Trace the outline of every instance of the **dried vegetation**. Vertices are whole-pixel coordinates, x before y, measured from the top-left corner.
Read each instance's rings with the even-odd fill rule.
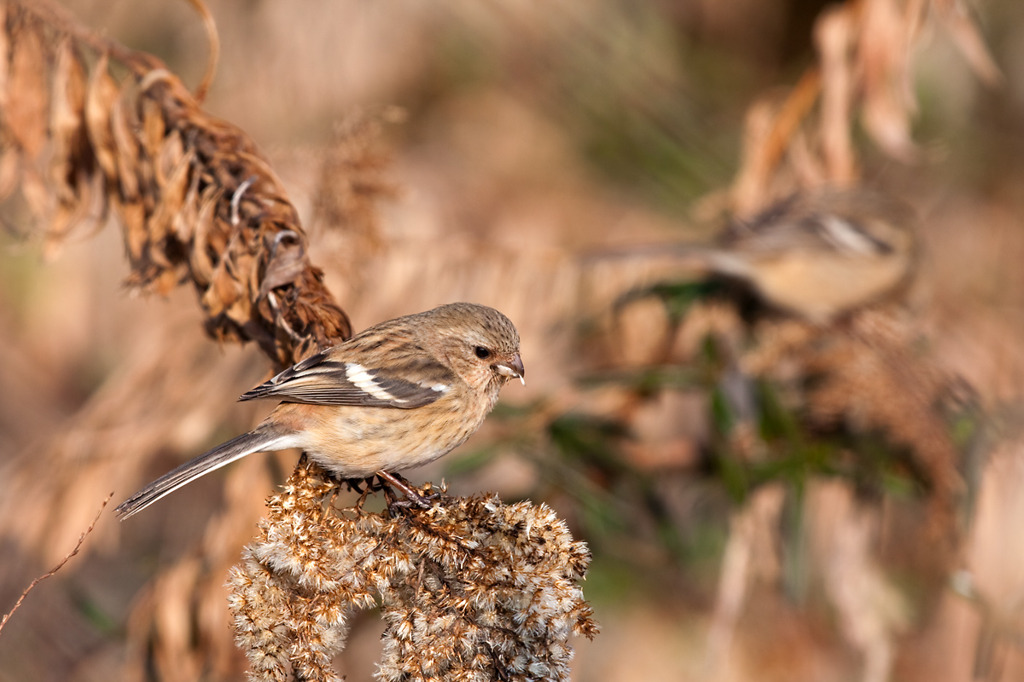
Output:
[[[450,6],[400,13],[423,34],[382,19],[412,46],[433,45],[441,23],[463,28],[445,46],[466,60],[442,65],[428,49],[404,99],[387,90],[379,98],[423,107],[399,163],[413,195],[382,222],[376,201],[395,194],[377,136],[381,119],[345,124],[331,148],[299,159],[311,191],[311,223],[327,227],[309,241],[279,180],[244,132],[209,116],[163,63],[84,30],[45,3],[4,2],[0,74],[0,184],[8,227],[55,252],[111,215],[121,227],[134,289],[170,295],[180,313],[143,313],[118,367],[42,447],[25,446],[4,465],[10,493],[0,497],[0,534],[24,566],[17,589],[65,553],[109,487],[128,490],[170,462],[147,466],[145,456],[195,453],[231,417],[224,398],[255,380],[244,358],[218,355],[187,329],[189,301],[173,289],[184,282],[197,293],[207,331],[220,340],[253,340],[278,367],[349,333],[348,320],[322,284],[340,268],[346,308],[371,321],[457,297],[493,301],[521,325],[534,402],[491,418],[483,442],[503,468],[473,471],[490,487],[520,481],[513,494],[550,499],[589,540],[598,566],[626,567],[619,607],[636,611],[627,634],[610,632],[577,660],[580,679],[654,679],[670,670],[701,679],[959,679],[967,657],[985,679],[1008,679],[1020,666],[1017,603],[1022,584],[1004,550],[1019,518],[1020,452],[1008,428],[988,467],[971,457],[988,386],[961,380],[943,350],[921,305],[879,307],[824,328],[748,310],[747,302],[638,268],[588,269],[576,256],[583,246],[679,233],[638,201],[651,186],[701,200],[695,215],[749,214],[793,189],[874,181],[919,198],[934,155],[916,139],[915,56],[928,41],[949,42],[982,83],[1001,82],[973,18],[948,0],[854,0],[830,6],[806,28],[813,61],[788,90],[742,99],[746,117],[738,168],[690,148],[713,137],[705,128],[672,137],[690,116],[688,80],[665,37],[730,25],[727,3],[705,3],[706,25],[684,12],[637,16],[610,2],[492,14]],[[595,632],[577,585],[590,559],[544,505],[503,505],[489,497],[446,498],[432,511],[380,515],[349,505],[318,472],[299,466],[231,574],[231,616],[255,679],[335,679],[359,637],[359,611],[379,607],[385,619],[382,679],[510,679],[567,676],[568,636]],[[243,666],[233,648],[223,584],[274,481],[267,467],[255,458],[231,468],[222,502],[206,488],[166,514],[183,521],[192,538],[182,541],[155,516],[135,540],[166,559],[132,602],[125,635],[84,640],[108,656],[81,654],[53,679],[235,679]],[[4,394],[27,394],[40,380],[17,371],[59,356],[36,349],[16,356],[0,379]],[[754,2],[736,35],[756,25],[763,42],[778,11]],[[611,192],[565,150],[573,142],[587,148],[594,167],[619,182]],[[95,632],[66,607],[49,609],[69,632]],[[970,243],[1012,244],[1005,235],[964,229],[965,217],[948,230],[985,236]],[[988,377],[1005,383],[1021,364],[1007,354]],[[115,535],[101,525],[94,536],[100,557],[111,556]],[[19,638],[16,620],[0,642],[33,651],[44,646]],[[960,321],[959,351],[980,342],[976,328]],[[336,22],[334,31],[374,29],[373,19]],[[389,59],[376,46],[364,67],[369,74]],[[148,556],[127,579],[134,588],[154,563]],[[960,595],[951,599],[944,581],[961,568]],[[11,421],[11,432],[46,430],[27,418]],[[8,675],[34,677],[40,668],[18,661]],[[683,664],[677,641],[699,639]],[[504,70],[508,80],[491,84],[485,67]],[[967,277],[957,248],[953,278]],[[976,646],[964,646],[964,628],[978,633]],[[101,304],[87,322],[103,327]],[[932,214],[931,237],[946,217]]]
[[[322,271],[310,263],[307,240],[295,209],[269,165],[245,132],[206,113],[174,74],[153,56],[125,49],[75,25],[52,4],[9,2],[1,4],[4,43],[0,45],[4,148],[0,199],[20,188],[25,207],[54,248],[87,219],[102,224],[109,212],[122,229],[132,288],[164,294],[184,282],[196,288],[208,333],[218,340],[255,341],[279,368],[351,335],[349,319],[324,288]],[[359,513],[364,522],[342,527],[341,515],[321,513],[319,498],[337,490],[338,482],[311,478],[300,468],[284,502],[272,503],[263,543],[249,549],[234,582],[239,641],[253,659],[253,679],[334,679],[330,656],[344,648],[342,615],[355,606],[372,606],[371,587],[383,596],[384,616],[431,626],[405,629],[384,652],[388,680],[419,670],[417,678],[480,679],[509,675],[509,679],[566,679],[570,633],[593,635],[596,631],[577,584],[589,563],[584,546],[574,542],[550,512],[524,504],[506,510],[494,500],[453,502],[435,509],[442,518],[399,519]],[[190,646],[187,641],[169,639],[159,624],[168,607],[159,596],[168,593],[178,605],[184,593],[210,588],[209,561],[224,558],[222,550],[187,558],[157,579],[130,626],[145,639],[150,618],[163,652]],[[374,220],[365,202],[391,189],[375,179],[375,159],[353,134],[348,149],[340,147],[331,176],[351,174],[348,194],[331,186],[333,201],[320,207],[334,223]],[[365,566],[365,592],[344,594],[315,584],[317,606],[307,609],[309,577],[343,576],[354,566],[338,563],[339,552]],[[218,658],[191,655],[180,661],[157,654],[152,664],[167,675],[202,675]],[[456,596],[434,595],[423,581],[409,594],[409,574],[439,579],[437,592],[456,591]],[[471,543],[478,557],[436,551],[451,543]],[[204,644],[218,646],[211,622],[199,622]],[[58,482],[71,490],[82,486],[81,478],[47,482],[50,496]],[[213,538],[231,530],[230,519],[208,525]],[[320,556],[310,542],[332,542],[336,551]],[[475,589],[496,600],[487,605],[467,596]],[[468,619],[465,627],[435,627],[461,617]],[[121,418],[126,399],[110,403]],[[152,355],[163,374],[165,355]],[[17,503],[6,508],[12,522],[17,514]],[[395,572],[396,552],[406,552]]]
[[[352,333],[348,320],[322,284],[322,272],[308,261],[306,238],[295,210],[265,159],[241,130],[204,112],[182,83],[155,56],[127,50],[76,26],[49,3],[29,4],[5,3],[4,130],[3,180],[0,197],[7,197],[19,186],[30,214],[48,227],[47,238],[54,244],[87,219],[101,223],[110,210],[122,228],[125,248],[132,270],[129,285],[163,294],[185,281],[196,287],[205,314],[207,331],[218,339],[255,340],[279,365],[288,365],[318,346],[330,345]]]
[[[242,563],[233,569],[229,582],[236,633],[252,664],[253,680],[337,680],[332,668],[333,658],[344,646],[352,613],[379,605],[386,624],[378,676],[383,680],[494,680],[569,679],[570,635],[594,636],[597,631],[579,585],[591,558],[585,544],[573,541],[564,523],[548,508],[524,502],[505,506],[495,497],[452,498],[444,496],[428,511],[412,510],[389,517],[363,511],[359,505],[338,511],[330,505],[337,493],[337,486],[301,462],[282,493],[272,498],[259,538],[244,551]]]

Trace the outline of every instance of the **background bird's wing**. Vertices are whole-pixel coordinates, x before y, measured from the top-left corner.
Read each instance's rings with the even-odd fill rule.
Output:
[[[790,253],[796,250],[838,252],[847,255],[884,255],[893,252],[893,245],[884,239],[892,230],[879,231],[875,226],[880,222],[888,222],[895,225],[913,223],[913,214],[897,200],[870,191],[829,189],[807,194],[793,195],[770,206],[749,220],[732,222],[720,238],[721,245],[730,249],[765,255]]]
[[[433,402],[449,391],[455,378],[451,370],[435,360],[428,358],[410,358],[404,361],[390,358],[395,364],[387,368],[367,367],[353,360],[347,361],[332,357],[330,351],[323,351],[300,362],[241,396],[239,400],[277,397],[288,401],[315,404],[377,407],[416,408]]]

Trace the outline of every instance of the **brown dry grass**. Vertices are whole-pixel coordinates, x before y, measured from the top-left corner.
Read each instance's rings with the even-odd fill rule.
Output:
[[[8,203],[5,220],[30,237],[29,255],[5,255],[0,293],[2,492],[2,541],[17,568],[3,573],[4,602],[71,548],[99,500],[112,488],[125,492],[217,439],[245,429],[255,415],[229,402],[268,370],[265,359],[214,348],[198,334],[192,292],[172,291],[167,300],[119,297],[118,282],[128,278],[160,291],[189,278],[203,297],[203,323],[220,335],[253,337],[280,363],[297,352],[292,340],[317,326],[317,306],[274,305],[252,273],[276,272],[284,292],[297,280],[316,286],[315,262],[358,326],[460,297],[495,304],[520,325],[531,378],[527,398],[545,398],[551,414],[580,404],[627,418],[636,427],[632,455],[682,495],[667,501],[692,514],[689,484],[700,434],[691,397],[579,392],[568,369],[631,367],[694,356],[685,337],[668,346],[658,337],[666,323],[658,305],[628,311],[629,337],[605,353],[581,347],[566,313],[579,304],[578,247],[680,232],[637,186],[662,181],[647,168],[631,183],[611,183],[584,160],[570,131],[591,130],[591,114],[621,97],[664,131],[676,123],[658,97],[686,89],[698,66],[636,45],[668,47],[666,25],[696,42],[765,57],[781,39],[780,20],[758,3],[699,3],[689,10],[658,5],[649,23],[626,21],[614,3],[573,3],[561,9],[425,7],[396,0],[371,9],[325,1],[301,17],[283,4],[266,3],[246,16],[217,5],[224,56],[208,107],[250,130],[271,152],[277,178],[222,122],[189,119],[188,94],[160,79],[154,84],[175,106],[161,112],[166,142],[122,136],[154,90],[130,88],[111,105],[110,158],[51,165],[55,150],[40,138],[41,112],[59,102],[72,124],[101,126],[112,92],[90,57],[77,77],[67,56],[61,64],[70,87],[58,99],[39,90],[39,53],[61,45],[50,32],[16,51],[16,138],[7,141],[0,180],[9,192],[18,181],[27,196]],[[708,312],[714,332],[754,341],[769,371],[839,369],[806,400],[822,429],[855,415],[924,443],[919,466],[946,496],[952,488],[951,454],[930,399],[950,374],[966,376],[986,407],[1019,398],[1020,283],[1012,264],[1021,253],[1013,142],[974,151],[999,174],[963,177],[974,156],[953,144],[957,113],[991,100],[944,45],[959,43],[985,80],[993,76],[973,22],[951,2],[847,2],[821,19],[815,34],[823,58],[802,77],[762,72],[722,117],[736,139],[742,109],[750,106],[740,170],[690,194],[718,190],[700,208],[747,210],[792,187],[861,178],[901,188],[925,209],[927,256],[910,331],[889,334],[885,325],[829,339],[777,326],[748,330],[726,312]],[[808,605],[780,598],[779,527],[771,492],[731,521],[748,564],[733,566],[742,584],[723,668],[704,669],[713,589],[696,599],[652,569],[660,599],[605,599],[601,643],[580,648],[577,679],[852,679],[892,667],[902,679],[962,679],[969,673],[980,623],[999,625],[993,679],[1011,679],[1021,664],[1014,646],[1015,616],[944,594],[919,609],[916,586],[935,562],[904,539],[927,528],[921,507],[889,498],[864,504],[843,482],[818,481],[806,496],[816,576]],[[273,487],[274,473],[255,457],[228,472],[225,487],[208,481],[135,529],[100,524],[89,555],[33,595],[0,641],[1,679],[235,679],[243,665],[231,642],[222,584]],[[1011,603],[1019,587],[1001,550],[1013,544],[1016,451],[1004,446],[979,476],[979,519],[953,561],[972,570],[986,602]],[[175,71],[201,72],[202,36],[195,19],[161,6],[151,10],[179,30],[155,48],[137,5],[80,2],[81,17],[172,59]],[[539,466],[505,444],[492,467],[453,483],[534,492]],[[139,231],[125,240],[139,275],[124,270],[113,233],[66,232],[70,214],[97,214],[109,189],[112,211]],[[28,228],[30,214],[57,216],[59,260],[43,269],[30,262],[41,233]],[[948,117],[913,135],[915,78],[936,70],[924,111],[941,99]],[[379,102],[400,102],[409,112],[396,128],[387,109],[331,139],[328,121],[358,106],[377,112]],[[197,239],[232,245],[229,268],[179,258]],[[377,655],[349,650],[339,668],[365,680]],[[261,179],[240,195],[239,225],[258,225],[234,242],[230,198],[253,173]],[[629,272],[602,278],[604,301],[645,275]],[[382,143],[366,130],[380,124],[391,137],[391,170],[384,171]],[[133,185],[156,187],[171,203],[139,204]],[[649,545],[638,540],[635,571],[650,570]],[[122,165],[149,162],[153,170],[122,178]],[[563,495],[551,493],[570,518],[581,517]],[[397,197],[375,221],[376,197]],[[578,100],[563,96],[566,82],[583,86]],[[599,79],[621,88],[610,96],[591,85]],[[695,317],[688,322],[695,343],[706,331]],[[320,331],[322,341],[344,330],[338,321]],[[305,216],[313,237],[306,242],[296,216]],[[488,435],[505,436],[510,427],[496,421]],[[1021,75],[1011,70],[1004,78],[1011,93]],[[768,84],[796,84],[765,96]],[[91,167],[99,180],[76,179]],[[81,150],[70,133],[62,147]]]

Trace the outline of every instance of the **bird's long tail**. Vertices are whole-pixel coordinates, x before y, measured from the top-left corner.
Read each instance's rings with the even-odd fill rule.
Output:
[[[268,428],[257,427],[256,429],[236,437],[185,463],[149,484],[119,505],[116,509],[117,517],[123,521],[175,490],[206,474],[254,452],[268,451],[293,447],[291,434],[279,434]]]

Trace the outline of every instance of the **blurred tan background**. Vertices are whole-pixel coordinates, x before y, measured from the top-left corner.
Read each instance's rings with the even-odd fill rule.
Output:
[[[832,479],[811,480],[802,500],[822,499],[796,548],[815,587],[792,590],[784,534],[761,537],[785,547],[754,548],[739,612],[723,621],[720,592],[737,516],[719,480],[703,471],[690,441],[642,450],[622,468],[657,491],[616,499],[616,466],[551,463],[551,450],[536,444],[547,417],[590,399],[576,385],[583,374],[609,365],[607,355],[579,345],[574,254],[595,245],[667,238],[702,240],[715,229],[716,204],[737,173],[748,109],[765,93],[790,88],[814,59],[810,32],[825,3],[696,0],[632,3],[610,0],[485,3],[333,0],[210,2],[222,43],[221,62],[205,108],[245,129],[271,160],[310,232],[312,255],[355,328],[457,299],[499,307],[519,326],[529,383],[505,388],[498,415],[459,452],[410,476],[414,481],[446,479],[457,494],[486,489],[551,503],[595,552],[585,591],[603,628],[595,642],[576,641],[575,680],[909,680],[1020,679],[1022,660],[1024,454],[1018,437],[1024,331],[1024,6],[1014,0],[978,3],[973,16],[1003,75],[988,87],[966,61],[947,24],[928,22],[911,55],[917,104],[913,154],[899,160],[858,135],[861,176],[906,198],[921,214],[924,256],[909,300],[929,355],[940,369],[963,378],[991,420],[983,459],[972,472],[973,513],[951,568],[973,588],[924,590],[911,547],[885,541],[878,568],[846,571],[827,563],[839,550],[810,546],[843,528],[857,544],[857,523],[830,525],[829,513],[850,520],[851,492]],[[166,298],[127,295],[122,283],[128,273],[116,227],[76,232],[47,258],[30,227],[7,215],[0,250],[0,610],[71,549],[109,491],[118,502],[147,480],[253,423],[268,407],[232,401],[270,372],[269,362],[253,348],[221,347],[204,336],[192,291],[178,289]],[[260,515],[261,501],[292,467],[294,455],[266,455],[183,490],[121,527],[107,509],[80,555],[32,593],[0,637],[0,680],[242,679],[245,661],[231,647],[219,561],[233,562]],[[184,2],[65,0],[82,23],[163,60],[189,84],[199,80],[208,50],[199,22]],[[395,190],[360,230],[335,229],[329,197],[355,201],[343,143],[355,114],[379,123],[380,168],[360,171]],[[677,424],[704,409],[700,396],[672,394],[645,406],[636,424],[641,442],[703,431],[701,424]],[[370,613],[358,621],[338,668],[353,681],[371,676],[381,627]],[[627,364],[650,353],[643,314],[615,352]],[[914,503],[896,494],[875,506],[884,527]],[[872,583],[838,607],[828,578]],[[74,479],[73,495],[22,494],[46,489],[48,475]],[[657,510],[627,508],[654,499]]]

